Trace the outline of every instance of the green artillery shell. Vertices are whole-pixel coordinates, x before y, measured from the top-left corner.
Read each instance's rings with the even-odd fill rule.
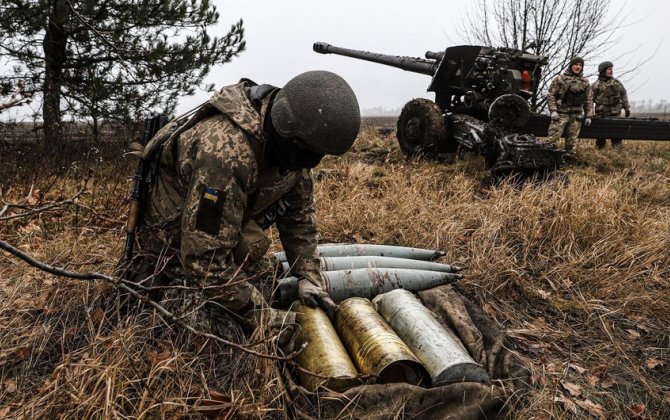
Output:
[[[336,327],[344,343],[360,372],[365,375],[376,375],[379,383],[400,382],[407,382],[415,384],[421,383],[425,377],[425,369],[413,353],[376,311],[369,300],[361,298],[351,298],[341,303],[336,313]]]
[[[472,359],[458,338],[446,330],[444,326],[437,321],[429,310],[410,292],[398,289],[375,297],[374,303],[381,316],[385,319],[414,353],[423,363],[431,377],[434,387],[459,382],[483,382],[490,383],[490,379],[485,369]]]
[[[352,387],[360,383],[356,378],[359,374],[326,314],[320,308],[313,308],[297,303],[293,308],[297,315],[296,318],[301,327],[295,342],[297,350],[306,343],[305,348],[296,358],[298,364],[303,368],[319,375],[331,378],[325,379],[303,372],[297,373],[302,386],[311,391],[315,390],[320,386],[339,391]]]
[[[330,296],[336,303],[352,297],[363,297],[371,299],[377,295],[399,288],[416,292],[451,283],[463,277],[459,274],[443,272],[390,268],[369,268],[361,269],[334,271],[322,271],[321,273]],[[298,279],[294,277],[288,277],[280,280],[275,295],[280,307],[285,308],[297,299],[298,287]]]
[[[344,244],[336,245],[331,244],[327,245],[319,245],[317,249],[320,257],[358,256],[384,256],[398,258],[416,259],[418,260],[431,261],[446,254],[442,251],[396,246],[361,244]],[[287,262],[285,252],[279,252],[274,254],[277,262]]]
[[[419,270],[374,268],[360,269],[336,271],[327,271],[321,273],[326,282],[329,294],[336,303],[351,297],[365,297],[370,299],[379,294],[400,288],[412,291],[419,291],[451,283],[463,277],[459,274]]]
[[[460,271],[460,267],[426,261],[402,258],[374,256],[351,256],[347,257],[320,257],[320,267],[321,271],[335,271],[365,268],[397,268],[417,270],[444,272],[456,272]],[[290,267],[287,261],[281,264],[284,272],[288,272]]]

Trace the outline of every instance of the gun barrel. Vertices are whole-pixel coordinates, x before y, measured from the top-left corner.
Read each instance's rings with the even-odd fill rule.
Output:
[[[377,63],[399,68],[403,70],[433,76],[436,71],[438,65],[437,61],[433,60],[403,56],[396,56],[370,52],[343,48],[337,47],[324,42],[317,42],[312,45],[314,51],[321,54],[335,54]]]
[[[444,57],[445,53],[444,51],[438,52],[427,51],[425,54],[425,58],[428,59],[439,61]]]

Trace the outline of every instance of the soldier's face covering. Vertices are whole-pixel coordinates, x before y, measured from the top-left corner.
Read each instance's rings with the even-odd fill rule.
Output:
[[[286,138],[282,136],[277,132],[272,123],[271,113],[274,100],[274,94],[268,106],[263,123],[263,131],[265,132],[266,140],[264,155],[274,165],[282,169],[291,171],[303,169],[310,169],[318,165],[324,155],[302,147],[299,139],[295,138]]]
[[[276,135],[268,138],[268,142],[266,146],[266,152],[272,163],[281,168],[287,170],[296,170],[313,168],[319,164],[324,155],[312,152],[312,151],[302,148],[296,139],[288,139]]]
[[[266,117],[264,123],[264,129],[266,136],[265,155],[270,162],[282,169],[292,171],[296,170],[313,168],[318,165],[324,155],[309,150],[302,147],[299,139],[289,138],[285,138],[279,135],[274,128],[271,122],[271,118]]]

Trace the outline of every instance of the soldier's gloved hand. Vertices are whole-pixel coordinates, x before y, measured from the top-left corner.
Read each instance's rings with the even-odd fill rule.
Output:
[[[313,308],[319,307],[324,311],[331,320],[333,320],[335,316],[336,305],[325,290],[321,287],[313,283],[306,279],[301,279],[298,283],[298,297],[303,304]]]
[[[630,109],[625,109],[625,117],[630,117],[631,114]]]
[[[589,127],[591,124],[592,123],[591,118],[586,118],[584,121],[584,125],[587,127]]]
[[[559,119],[559,115],[558,112],[554,111],[555,112],[551,112],[550,116],[552,121],[557,121]]]

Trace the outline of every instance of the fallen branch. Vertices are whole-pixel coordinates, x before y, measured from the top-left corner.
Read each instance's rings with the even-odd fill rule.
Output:
[[[76,204],[76,200],[78,199],[85,193],[89,178],[86,178],[82,187],[74,196],[66,200],[61,201],[52,203],[48,205],[38,208],[32,209],[28,211],[8,216],[0,217],[0,221],[5,221],[25,217],[30,216],[50,210],[72,204]],[[2,211],[0,211],[0,215],[4,214],[9,208],[16,207],[25,208],[25,206],[21,205],[8,204],[3,207]]]
[[[288,362],[292,360],[299,354],[301,350],[293,352],[287,356],[281,356],[263,353],[251,349],[247,346],[232,342],[217,335],[205,332],[197,329],[185,323],[178,317],[166,309],[157,302],[138,292],[132,287],[134,283],[120,278],[116,278],[105,274],[96,272],[80,273],[67,270],[47,264],[32,257],[4,241],[0,240],[0,249],[4,250],[34,267],[51,274],[78,280],[103,280],[128,293],[140,301],[151,305],[162,317],[180,327],[195,335],[213,340],[222,344],[239,350],[258,357],[274,360]]]

